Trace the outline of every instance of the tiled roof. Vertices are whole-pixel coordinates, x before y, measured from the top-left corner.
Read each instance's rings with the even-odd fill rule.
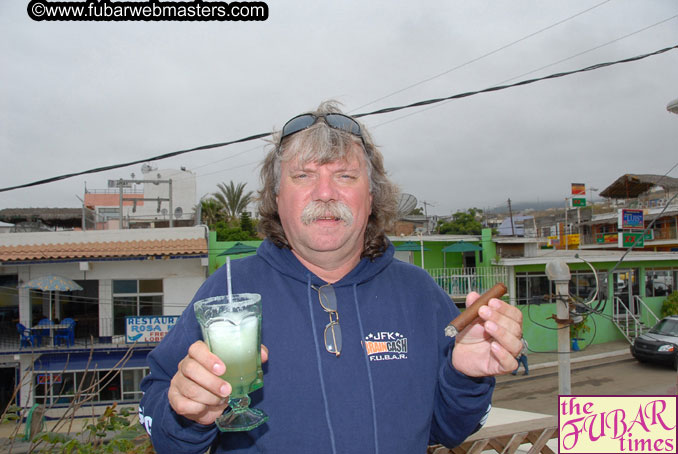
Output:
[[[0,245],[0,261],[5,262],[31,260],[44,260],[85,258],[112,258],[125,257],[187,255],[200,254],[207,254],[207,242],[203,237],[194,239],[174,239],[106,242],[79,242],[44,244],[32,244],[5,246]]]

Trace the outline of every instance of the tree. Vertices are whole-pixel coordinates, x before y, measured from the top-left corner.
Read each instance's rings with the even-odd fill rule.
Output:
[[[246,210],[247,206],[253,201],[253,192],[251,191],[245,193],[244,190],[246,183],[238,183],[237,186],[231,180],[229,185],[222,183],[218,184],[219,192],[215,192],[213,195],[218,204],[223,208],[229,220],[237,219],[239,214]]]
[[[422,210],[421,206],[410,211],[411,212],[407,214],[409,215],[424,215],[423,208]]]
[[[661,311],[661,316],[664,317],[671,315],[678,315],[678,291],[674,291],[663,301]]]
[[[61,408],[61,416],[48,426],[44,424],[44,409],[52,406],[48,404],[36,404],[29,410],[13,404],[8,405],[0,415],[0,423],[9,425],[10,436],[3,440],[3,448],[7,448],[7,452],[13,452],[13,448],[17,447],[19,452],[37,453],[104,454],[116,453],[137,454],[155,454],[150,438],[139,421],[138,412],[133,408],[119,408],[115,401],[98,417],[93,415],[79,433],[74,426],[75,419],[93,412],[94,400],[99,390],[104,388],[117,377],[125,363],[132,355],[135,345],[130,345],[124,360],[115,374],[111,371],[98,375],[94,370],[85,370],[82,376],[91,378],[81,380],[73,395],[67,395],[68,407]],[[29,367],[15,387],[10,402],[15,402],[22,384],[32,382],[33,370]],[[19,441],[28,441],[28,446],[14,446]],[[90,360],[95,350],[90,349]],[[19,436],[23,430],[24,437]],[[55,398],[60,400],[61,394]]]
[[[250,216],[250,213],[246,211],[243,211],[240,216],[240,227],[242,231],[247,233],[254,238],[257,235],[255,227]]]
[[[218,221],[213,228],[216,232],[217,240],[220,241],[240,241],[255,240],[259,239],[256,234],[245,231],[239,226],[234,227],[224,221]]]
[[[201,202],[201,222],[211,227],[215,225],[220,220],[224,219],[225,215],[222,210],[222,206],[217,200],[210,198]]]
[[[476,208],[471,208],[465,212],[459,211],[454,214],[451,221],[447,222],[441,222],[439,225],[439,234],[445,234],[470,235],[480,235],[482,231],[482,224],[476,219],[476,215],[482,212]]]

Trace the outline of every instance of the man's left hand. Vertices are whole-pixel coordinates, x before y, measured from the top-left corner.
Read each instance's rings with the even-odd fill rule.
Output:
[[[469,376],[475,377],[501,375],[513,371],[518,367],[516,359],[522,348],[522,313],[518,308],[498,299],[492,299],[487,306],[482,307],[479,312],[479,317],[470,325],[457,335],[454,349],[452,355],[452,363],[456,370]],[[477,292],[472,292],[467,295],[466,306],[470,306],[479,296]]]

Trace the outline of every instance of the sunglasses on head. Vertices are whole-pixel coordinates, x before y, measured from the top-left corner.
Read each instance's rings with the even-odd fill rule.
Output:
[[[363,147],[367,150],[360,126],[353,118],[342,114],[336,113],[323,114],[318,116],[314,114],[309,113],[299,115],[291,119],[284,125],[281,133],[280,142],[284,139],[296,133],[309,128],[314,125],[317,121],[321,119],[331,128],[347,132],[360,138],[363,144]]]

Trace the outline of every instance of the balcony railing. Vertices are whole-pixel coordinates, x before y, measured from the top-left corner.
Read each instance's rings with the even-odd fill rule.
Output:
[[[73,349],[86,349],[94,347],[110,347],[114,344],[125,345],[125,336],[113,334],[113,322],[111,318],[102,319],[94,318],[76,318],[75,334],[73,345],[69,345],[65,342],[61,342],[61,345],[55,344],[53,337],[43,337],[40,346],[35,345],[21,346],[21,338],[16,326],[16,321],[5,320],[0,322],[0,354],[25,353],[35,352],[43,353]]]
[[[507,283],[508,275],[506,268],[493,266],[494,267],[458,268],[446,268],[428,269],[426,270],[441,287],[454,299],[462,299],[471,291],[483,293],[499,282]]]
[[[678,231],[674,227],[670,228],[659,228],[653,229],[647,232],[645,240],[646,244],[653,241],[674,240],[678,239]],[[594,234],[590,233],[580,235],[580,244],[585,245],[596,245],[600,246],[606,244],[616,246],[617,244],[617,240],[611,242],[606,240],[606,236],[614,235],[618,232],[610,232],[606,233],[598,233]]]

